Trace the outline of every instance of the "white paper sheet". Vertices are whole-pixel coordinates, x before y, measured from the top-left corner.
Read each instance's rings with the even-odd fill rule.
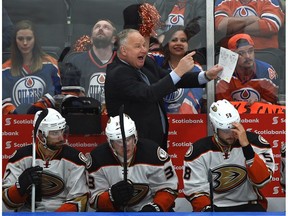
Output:
[[[223,71],[218,75],[221,79],[229,83],[233,74],[237,63],[238,57],[239,55],[236,53],[230,50],[223,47],[220,47],[220,51],[219,60],[218,64],[223,67]]]

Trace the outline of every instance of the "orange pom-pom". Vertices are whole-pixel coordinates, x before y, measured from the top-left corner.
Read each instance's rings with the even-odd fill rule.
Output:
[[[84,35],[82,36],[75,42],[73,50],[74,51],[78,52],[87,51],[92,47],[92,42],[89,36],[88,35]]]
[[[156,8],[154,6],[147,3],[145,3],[141,5],[139,9],[140,16],[142,20],[142,22],[140,25],[140,27],[139,32],[144,36],[150,36],[151,32],[160,26],[160,15]]]

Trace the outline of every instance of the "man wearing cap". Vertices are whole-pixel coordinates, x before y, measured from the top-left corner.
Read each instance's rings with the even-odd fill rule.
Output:
[[[278,95],[279,78],[276,72],[272,66],[265,62],[255,59],[254,48],[254,42],[251,37],[247,34],[237,34],[230,38],[228,42],[228,48],[233,51],[239,54],[238,61],[233,75],[231,79],[230,84],[223,80],[219,80],[216,85],[216,99],[226,99],[230,101],[245,101],[251,104],[255,102],[262,102],[275,104],[277,103]]]

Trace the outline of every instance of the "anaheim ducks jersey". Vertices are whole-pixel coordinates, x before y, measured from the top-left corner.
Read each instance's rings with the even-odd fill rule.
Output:
[[[284,20],[284,14],[279,4],[279,0],[251,0],[249,3],[245,4],[238,0],[217,0],[215,4],[215,28],[218,29],[219,24],[223,18],[228,17],[235,17],[237,18],[253,16],[255,17],[259,17],[258,25],[259,25],[259,36],[253,35],[253,33],[246,32],[246,33],[250,34],[255,44],[255,48],[259,49],[272,48],[278,48],[278,33],[279,29],[283,26]],[[227,44],[222,44],[222,46],[227,47]],[[240,29],[245,33],[245,29]]]
[[[33,73],[27,66],[23,65],[21,72],[21,76],[11,76],[11,67],[12,65],[11,58],[2,65],[2,99],[8,99],[17,107],[21,105],[23,106],[26,105],[29,107],[47,93],[53,96],[61,93],[61,84],[59,72],[56,60],[50,56],[47,58],[49,61],[43,59],[43,65],[42,70],[37,71]]]
[[[77,150],[65,144],[62,149],[56,153],[52,158],[45,160],[43,155],[39,149],[37,149],[37,153],[35,165],[36,167],[38,165],[43,168],[41,189],[42,197],[42,201],[36,203],[35,211],[40,212],[67,211],[86,211],[89,191],[86,179],[85,156]],[[32,145],[31,145],[18,149],[9,160],[6,168],[4,178],[2,184],[2,198],[8,209],[13,209],[19,211],[31,211],[31,197],[22,197],[17,190],[15,183],[24,170],[32,166]]]
[[[225,148],[221,146],[215,141],[214,136],[203,138],[191,145],[185,155],[183,175],[184,187],[184,195],[191,203],[194,211],[201,211],[205,206],[210,205],[209,174],[209,169],[211,169],[213,189],[214,205],[221,207],[231,207],[246,204],[249,202],[259,202],[263,207],[267,209],[267,202],[265,198],[258,189],[270,182],[275,168],[273,153],[269,143],[261,136],[251,132],[246,132],[250,145],[244,149],[240,145],[238,140],[233,146]]]
[[[149,140],[139,139],[135,149],[134,155],[128,166],[127,178],[133,182],[134,188],[134,192],[133,196],[125,208],[125,211],[132,212],[140,210],[142,206],[150,202],[153,202],[160,206],[163,211],[169,211],[173,206],[178,193],[177,194],[178,184],[178,179],[171,160],[168,154],[155,143]],[[123,211],[123,209],[117,209],[112,203],[109,197],[108,190],[114,184],[124,179],[123,174],[123,167],[117,157],[112,151],[108,143],[105,143],[95,148],[90,154],[92,163],[88,165],[89,179],[89,184],[91,195],[90,202],[90,206],[98,211]]]
[[[232,101],[249,101],[251,100],[256,102],[265,101],[269,102],[276,105],[278,98],[278,88],[279,80],[276,72],[271,65],[259,60],[255,59],[255,76],[250,80],[245,82],[241,81],[241,77],[240,73],[235,73],[232,77],[229,84],[223,80],[219,80],[216,84],[216,100],[225,99]]]
[[[285,192],[286,190],[286,143],[282,143],[281,146],[281,154],[280,171],[280,184]]]
[[[113,52],[113,54],[109,60],[105,63],[102,63],[90,48],[90,50],[89,51],[77,54],[78,55],[73,55],[72,57],[67,59],[66,61],[71,63],[78,68],[81,72],[80,84],[83,88],[84,86],[85,92],[87,97],[91,97],[97,99],[100,103],[105,103],[104,85],[106,77],[106,68],[109,63],[111,63],[116,55],[116,52]]]

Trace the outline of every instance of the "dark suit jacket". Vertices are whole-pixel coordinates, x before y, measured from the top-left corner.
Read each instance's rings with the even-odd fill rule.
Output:
[[[105,86],[105,98],[108,115],[113,116],[119,115],[119,109],[122,104],[124,104],[124,113],[128,114],[135,122],[139,137],[150,139],[158,143],[163,149],[167,150],[168,124],[167,116],[163,104],[163,97],[177,89],[177,87],[204,87],[199,85],[198,78],[198,73],[186,73],[175,87],[168,71],[161,68],[150,58],[146,57],[145,63],[141,70],[148,78],[150,82],[150,85],[146,84],[142,79],[138,70],[129,65],[125,64],[116,57],[112,63],[107,66]],[[159,104],[165,116],[166,122],[166,133],[164,134],[163,132],[158,104]]]

